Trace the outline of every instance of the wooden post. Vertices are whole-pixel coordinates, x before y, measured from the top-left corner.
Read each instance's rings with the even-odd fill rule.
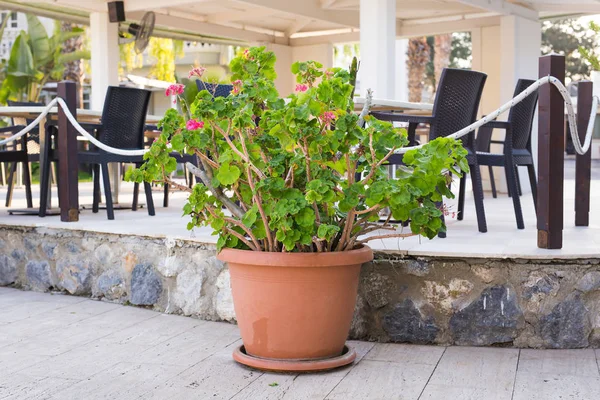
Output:
[[[538,141],[538,196],[537,213],[538,247],[548,249],[562,249],[563,214],[564,156],[565,146],[565,133],[564,124],[565,118],[564,101],[558,89],[550,83],[539,88]],[[540,58],[539,65],[539,77],[554,76],[564,83],[565,77],[565,56],[552,54]]]
[[[575,205],[575,226],[589,226],[590,194],[591,170],[591,150],[589,150],[583,155],[577,154],[576,159]],[[593,92],[593,83],[590,81],[580,81],[578,85],[577,120],[577,125],[579,137],[582,145],[584,141],[591,113]]]
[[[58,125],[57,146],[59,170],[58,174],[60,183],[58,187],[59,197],[59,204],[62,222],[73,222],[78,221],[79,217],[78,192],[78,176],[77,133],[75,129],[68,120],[62,108],[59,105],[58,118]],[[58,96],[62,98],[66,103],[70,112],[76,117],[77,91],[75,82],[61,81],[58,85],[57,90]]]

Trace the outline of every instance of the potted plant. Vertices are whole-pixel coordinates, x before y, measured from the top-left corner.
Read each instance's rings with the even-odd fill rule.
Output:
[[[320,370],[347,364],[354,359],[354,351],[345,347],[355,305],[361,264],[372,260],[373,254],[367,243],[375,239],[421,235],[431,238],[444,229],[439,206],[443,196],[453,197],[448,188],[450,172],[458,175],[467,169],[466,152],[458,140],[441,138],[405,154],[403,167],[392,180],[384,167],[388,158],[407,143],[406,132],[367,115],[367,106],[359,116],[353,112],[353,74],[337,67],[323,72],[317,62],[294,63],[291,70],[297,77],[296,91],[285,100],[280,98],[275,88],[275,55],[258,46],[247,50],[231,61],[233,91],[227,98],[215,97],[207,90],[200,91],[193,103],[182,107],[184,112],[169,109],[160,124],[162,132],[145,157],[147,162],[129,175],[129,180],[166,182],[191,193],[183,213],[189,217],[188,229],[209,224],[217,236],[218,258],[229,263],[234,306],[244,345],[234,353],[235,360],[254,367],[273,370]],[[187,165],[201,181],[189,189],[172,181],[168,175],[176,169],[176,161],[168,155],[172,151],[196,154],[199,166]],[[388,222],[392,219],[410,222],[410,231],[406,232]],[[391,211],[387,221],[379,223],[379,211],[386,208]],[[183,92],[181,85],[168,88],[168,95]],[[201,75],[202,70],[192,70],[191,75]]]

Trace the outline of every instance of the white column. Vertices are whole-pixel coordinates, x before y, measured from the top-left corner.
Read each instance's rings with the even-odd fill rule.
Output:
[[[408,101],[408,76],[407,59],[408,39],[398,39],[396,42],[396,63],[395,67],[396,71],[395,78],[396,83],[395,94],[395,99],[401,101]]]
[[[360,59],[361,63],[359,72],[360,86],[362,95],[366,94],[367,89],[372,89],[376,98],[395,99],[395,68],[396,58],[395,54],[396,46],[396,0],[360,0]]]
[[[118,24],[109,22],[108,13],[100,12],[91,12],[90,17],[91,57],[91,108],[94,110],[101,110],[103,106],[106,92],[108,86],[116,86],[119,84],[118,65],[120,57],[118,39]]]
[[[506,16],[501,18],[500,28],[501,32],[501,98],[502,104],[512,98],[515,85],[519,78],[538,80],[539,59],[541,52],[541,25],[539,21],[534,21],[516,16]],[[532,152],[537,167],[537,116],[532,128]],[[530,192],[528,176],[524,168],[519,168],[520,181],[523,192]]]

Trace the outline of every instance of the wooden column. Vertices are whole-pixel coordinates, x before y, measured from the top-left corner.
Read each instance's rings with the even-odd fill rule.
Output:
[[[589,150],[583,155],[577,154],[576,159],[575,205],[575,226],[589,226],[590,194],[591,170],[591,150]],[[578,85],[577,120],[577,125],[579,137],[582,144],[584,143],[586,133],[591,113],[593,90],[593,83],[590,81],[580,81]]]
[[[75,129],[68,120],[62,108],[59,105],[58,118],[58,129],[57,146],[59,170],[58,174],[60,183],[58,187],[61,221],[66,222],[71,222],[78,221],[78,214],[79,210],[78,199],[78,169],[79,167],[77,157],[77,133]],[[69,110],[76,117],[77,91],[75,82],[61,81],[58,85],[57,90],[58,96],[65,100]]]
[[[565,118],[564,101],[558,89],[550,84],[542,86],[539,90],[538,137],[538,198],[537,211],[538,247],[548,249],[562,249],[563,223],[563,197],[565,134],[564,124]],[[540,58],[539,63],[539,77],[554,76],[564,83],[565,75],[565,56],[551,54]]]

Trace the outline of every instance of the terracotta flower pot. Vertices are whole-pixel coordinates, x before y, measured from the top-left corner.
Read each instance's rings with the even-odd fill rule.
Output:
[[[350,356],[342,357],[355,306],[361,264],[373,260],[372,250],[366,246],[359,249],[346,252],[316,253],[279,253],[224,249],[219,253],[218,258],[228,263],[229,267],[235,312],[244,345],[243,354],[259,361],[252,364],[241,359],[240,351],[234,358],[242,363],[263,369],[292,370],[326,369],[340,365],[328,366],[327,359],[344,358],[347,364]]]

